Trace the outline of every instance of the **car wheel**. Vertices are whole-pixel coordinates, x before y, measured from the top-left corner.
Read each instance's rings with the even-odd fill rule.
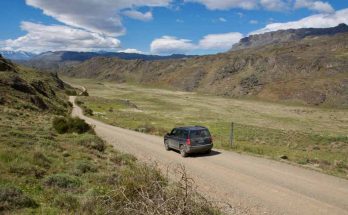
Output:
[[[186,150],[184,146],[180,146],[180,153],[182,157],[187,157],[188,156],[188,152],[187,154]]]
[[[210,149],[206,151],[205,154],[209,154],[213,151]]]
[[[166,151],[170,151],[170,148],[167,140],[166,142],[165,140],[164,144]]]

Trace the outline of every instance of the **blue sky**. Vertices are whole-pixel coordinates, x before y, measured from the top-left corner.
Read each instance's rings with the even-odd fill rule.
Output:
[[[0,50],[23,50],[37,53],[47,51],[65,50],[86,51],[119,51],[166,55],[175,53],[194,54],[209,54],[226,51],[243,36],[282,29],[308,27],[331,27],[341,23],[348,23],[348,0],[321,1],[312,0],[175,0],[38,0],[13,0],[2,2],[0,9],[1,19]]]

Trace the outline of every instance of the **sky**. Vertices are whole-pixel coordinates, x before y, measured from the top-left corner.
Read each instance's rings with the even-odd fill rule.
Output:
[[[164,55],[177,54],[212,54],[227,51],[242,38],[250,35],[283,29],[311,27],[334,27],[341,23],[348,23],[348,0],[333,0],[329,1],[311,0],[3,0],[0,9],[0,50],[23,51],[36,53],[65,50],[76,51],[105,51],[152,54]]]

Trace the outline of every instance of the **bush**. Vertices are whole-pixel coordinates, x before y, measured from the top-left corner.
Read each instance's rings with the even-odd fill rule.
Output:
[[[34,152],[33,157],[33,161],[35,164],[44,168],[47,169],[50,167],[51,163],[51,162],[43,153],[39,152]]]
[[[65,90],[66,95],[71,96],[76,96],[77,94],[78,93],[74,90]]]
[[[137,160],[135,156],[128,154],[120,153],[115,154],[112,158],[111,156],[110,160],[113,162],[118,165],[131,165]]]
[[[29,207],[34,208],[38,207],[38,204],[33,200],[27,196],[19,189],[15,187],[10,186],[8,187],[0,187],[0,212],[2,211],[16,209],[24,208],[28,208]]]
[[[83,109],[83,113],[86,115],[93,116],[93,110],[83,105],[83,106],[80,107]]]
[[[70,211],[76,211],[79,207],[80,204],[79,203],[78,199],[72,195],[68,193],[64,193],[59,195],[53,201],[54,206]]]
[[[79,106],[84,104],[84,102],[79,100],[76,100],[76,104],[79,105]]]
[[[207,215],[220,214],[217,208],[210,202],[196,192],[193,180],[187,178],[186,172],[178,172],[182,175],[181,180],[173,184],[168,184],[167,179],[163,177],[158,168],[146,165],[134,165],[136,166],[122,168],[118,175],[117,186],[107,190],[99,189],[90,191],[84,194],[85,199],[82,205],[82,211],[86,214],[152,214],[161,215],[178,214]]]
[[[78,142],[78,144],[90,149],[93,149],[102,152],[106,149],[106,145],[102,139],[101,139],[97,136],[89,134],[85,134],[80,137],[81,138]]]
[[[83,120],[79,118],[63,117],[55,117],[53,121],[53,126],[56,131],[61,134],[68,133],[73,133],[73,132],[81,134],[92,130],[91,126],[89,125]]]
[[[81,175],[85,173],[92,172],[97,172],[97,169],[91,162],[83,160],[84,161],[78,161],[75,168],[74,174],[77,175]]]
[[[57,174],[49,176],[46,178],[45,183],[47,186],[50,186],[62,188],[78,188],[82,184],[80,180],[77,178],[73,176],[65,174]]]

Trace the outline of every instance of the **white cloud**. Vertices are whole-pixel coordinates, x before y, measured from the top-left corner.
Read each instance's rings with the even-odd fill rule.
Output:
[[[120,41],[117,39],[99,34],[90,32],[83,30],[61,25],[47,25],[37,24],[30,22],[21,22],[21,29],[28,32],[27,34],[23,36],[16,39],[9,39],[1,42],[3,47],[10,50],[17,51],[26,51],[38,53],[46,51],[54,51],[62,50],[83,51],[112,50],[117,50],[120,45]]]
[[[145,53],[139,50],[130,48],[129,49],[121,50],[117,52],[129,53],[144,54],[145,54]]]
[[[296,9],[301,8],[307,8],[314,11],[324,13],[332,13],[335,11],[331,5],[327,2],[318,1],[312,0],[296,0],[294,8],[295,7]]]
[[[258,1],[256,0],[183,0],[186,2],[191,2],[200,3],[206,6],[208,9],[213,10],[227,10],[233,8],[237,8],[248,9],[248,10],[257,8],[258,4]]]
[[[266,25],[267,26],[263,28],[250,33],[251,34],[259,34],[272,31],[282,30],[289,29],[310,28],[325,28],[337,26],[338,24],[343,23],[348,24],[348,9],[343,9],[330,14],[325,13],[323,14],[318,14],[306,17],[297,21],[288,22],[284,23],[274,23]]]
[[[221,17],[219,17],[219,21],[222,22],[227,22],[227,20],[225,18]]]
[[[263,5],[261,6],[268,10],[275,11],[287,10],[289,7],[289,6],[288,2],[286,2],[282,0],[260,0],[260,4]]]
[[[186,39],[180,39],[175,37],[169,36],[164,36],[160,38],[153,40],[150,46],[151,52],[155,54],[183,54],[197,50],[205,50],[224,51],[229,50],[233,44],[237,43],[244,36],[240,33],[236,32],[230,32],[232,33],[218,34],[210,34],[205,36],[196,44],[190,40]]]
[[[245,15],[241,12],[237,12],[236,14],[240,17],[238,18],[243,18],[244,16]]]
[[[196,48],[194,44],[193,44],[191,40],[183,39],[179,39],[175,37],[169,36],[163,36],[163,37],[153,40],[150,46],[150,48],[151,52],[157,54],[161,54],[186,53],[191,50]]]
[[[278,11],[288,8],[290,4],[290,1],[286,0],[183,0],[186,2],[192,2],[199,3],[205,5],[208,9],[213,10],[228,10],[234,8],[239,8],[249,10],[258,9],[262,8],[267,10]]]
[[[176,22],[179,23],[184,23],[184,20],[180,19],[176,19]]]
[[[249,23],[252,24],[258,24],[259,23],[258,20],[250,20]]]
[[[152,12],[149,11],[144,13],[134,10],[125,10],[127,11],[123,11],[122,14],[134,19],[144,21],[149,21],[153,19]]]
[[[26,0],[26,3],[31,6],[42,9],[44,14],[50,16],[63,23],[71,26],[84,29],[89,31],[107,35],[108,36],[118,36],[124,34],[125,30],[122,24],[121,19],[120,10],[131,9],[144,6],[151,7],[165,7],[170,4],[171,0],[92,0],[88,1],[84,0],[63,0],[59,1],[55,0]],[[150,14],[144,15],[148,17]]]
[[[203,49],[223,50],[227,50],[231,48],[233,44],[237,43],[243,36],[241,33],[235,32],[230,32],[232,33],[218,34],[210,34],[203,37],[199,42],[198,48]]]

